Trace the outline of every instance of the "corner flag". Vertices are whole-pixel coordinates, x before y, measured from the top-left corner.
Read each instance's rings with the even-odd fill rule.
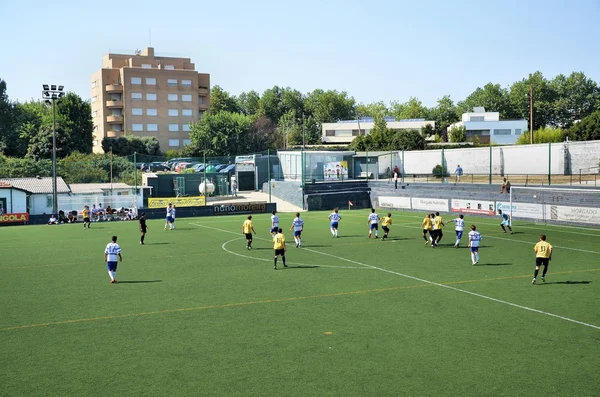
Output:
[[[354,205],[353,204],[349,199],[348,201],[349,209],[350,211],[350,207]]]

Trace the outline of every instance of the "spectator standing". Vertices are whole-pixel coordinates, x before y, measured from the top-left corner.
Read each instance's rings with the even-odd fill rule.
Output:
[[[463,174],[463,170],[459,163],[455,171],[456,179],[456,183],[460,182],[460,179]]]
[[[507,178],[504,178],[503,181],[503,183],[501,187],[501,193],[510,193],[511,184],[508,180],[507,182]]]

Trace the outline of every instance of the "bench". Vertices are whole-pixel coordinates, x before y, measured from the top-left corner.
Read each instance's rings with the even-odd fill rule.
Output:
[[[359,173],[359,178],[362,179],[373,179],[374,176],[372,172],[364,172],[364,171]]]

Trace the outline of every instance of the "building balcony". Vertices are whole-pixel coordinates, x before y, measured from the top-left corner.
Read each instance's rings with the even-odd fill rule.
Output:
[[[110,137],[118,137],[123,135],[123,131],[108,130],[107,132],[107,136]]]
[[[106,107],[111,108],[122,108],[123,106],[123,101],[121,100],[107,100],[106,103]]]
[[[205,103],[200,103],[199,105],[198,103],[199,110],[200,110],[204,111],[209,109],[209,104]]]
[[[208,96],[209,94],[209,89],[204,87],[199,87],[198,92],[199,95],[202,96]]]
[[[119,84],[109,84],[105,86],[105,88],[106,92],[111,93],[122,93],[123,91],[123,85]]]
[[[107,118],[107,123],[112,124],[123,124],[124,117],[121,115],[108,115]]]

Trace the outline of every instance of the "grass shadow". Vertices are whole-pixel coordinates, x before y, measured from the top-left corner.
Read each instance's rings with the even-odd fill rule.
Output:
[[[168,245],[173,244],[175,243],[167,242],[157,242],[155,243],[145,243],[142,245]]]
[[[333,247],[330,245],[317,245],[309,244],[311,245],[307,245],[306,247],[311,248],[318,248],[329,247]],[[301,246],[298,248],[303,248],[306,246]]]
[[[511,263],[484,263],[479,265],[486,266],[509,266],[514,265]]]
[[[302,265],[294,266],[288,265],[288,267],[277,268],[280,269],[309,269],[318,268],[321,266],[315,265]]]
[[[119,281],[118,284],[129,284],[146,283],[158,283],[163,281],[161,280],[133,280],[129,281]]]
[[[553,284],[566,285],[585,285],[593,283],[590,281],[572,281],[568,280],[568,281],[545,282],[546,283],[543,282],[537,285],[549,285]]]

